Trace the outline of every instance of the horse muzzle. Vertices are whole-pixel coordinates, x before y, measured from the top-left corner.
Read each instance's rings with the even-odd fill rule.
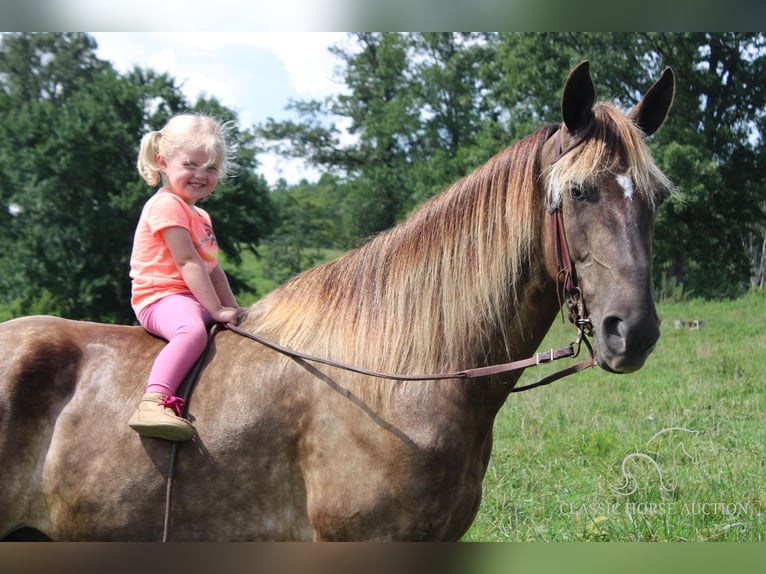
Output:
[[[598,364],[607,371],[620,374],[633,372],[641,368],[657,344],[660,334],[660,321],[655,311],[651,309],[640,313],[633,313],[621,315],[616,313],[608,313],[599,323],[595,333],[594,350]]]

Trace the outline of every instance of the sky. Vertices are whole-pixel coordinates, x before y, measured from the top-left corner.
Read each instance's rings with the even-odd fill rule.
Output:
[[[180,84],[187,98],[193,102],[201,95],[215,96],[223,105],[239,113],[240,127],[249,128],[270,118],[279,120],[291,117],[285,108],[290,100],[320,99],[340,92],[343,86],[332,78],[339,61],[327,50],[331,45],[348,40],[346,33],[320,32],[273,33],[263,32],[196,33],[176,32],[91,32],[98,45],[97,56],[112,63],[117,71],[124,73],[136,66],[167,73]],[[290,184],[299,182],[303,178],[316,182],[320,174],[300,161],[285,160],[270,154],[259,154],[259,171],[272,186],[281,176]]]

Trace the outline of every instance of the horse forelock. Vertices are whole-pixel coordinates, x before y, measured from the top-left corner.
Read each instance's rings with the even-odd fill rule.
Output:
[[[365,367],[392,372],[426,372],[436,369],[464,368],[488,357],[500,346],[509,354],[519,288],[533,252],[539,248],[542,192],[539,187],[541,148],[556,127],[547,126],[508,147],[479,168],[426,202],[405,221],[334,261],[298,275],[264,299],[251,327],[273,334],[288,346]]]
[[[657,197],[672,190],[672,183],[654,162],[643,135],[635,123],[614,105],[602,102],[593,107],[592,122],[574,140],[569,151],[564,153],[560,159],[549,167],[546,173],[548,182],[548,205],[560,206],[563,192],[573,187],[597,182],[608,174],[630,177],[634,187],[651,205],[655,204]]]

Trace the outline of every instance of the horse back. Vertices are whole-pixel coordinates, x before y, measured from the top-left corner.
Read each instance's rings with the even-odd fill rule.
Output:
[[[141,328],[75,321],[48,316],[31,316],[0,323],[0,427],[4,437],[12,435],[17,443],[30,433],[39,434],[42,425],[71,398],[79,381],[92,374],[95,367],[108,368],[106,359],[119,357],[121,348],[129,347],[135,351],[138,342],[149,343],[148,354],[155,354],[161,343],[152,340]]]
[[[39,491],[46,457],[55,433],[59,416],[72,400],[78,387],[89,387],[91,396],[97,387],[109,390],[110,384],[100,375],[130,371],[120,364],[120,348],[129,345],[134,349],[144,347],[147,354],[156,353],[159,345],[140,328],[74,321],[48,316],[32,316],[0,323],[0,510],[0,537],[29,521],[34,512],[30,507],[41,505],[33,499]],[[125,386],[116,385],[110,392],[131,392]],[[137,379],[139,387],[144,381]]]

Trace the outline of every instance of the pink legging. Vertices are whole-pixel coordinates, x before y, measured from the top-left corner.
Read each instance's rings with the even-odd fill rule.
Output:
[[[212,317],[191,294],[176,294],[167,296],[145,307],[138,315],[139,322],[148,331],[167,340],[168,344],[162,349],[154,361],[146,388],[147,393],[159,392],[164,395],[173,396],[188,372],[205,349],[207,342],[207,328],[212,322]]]

